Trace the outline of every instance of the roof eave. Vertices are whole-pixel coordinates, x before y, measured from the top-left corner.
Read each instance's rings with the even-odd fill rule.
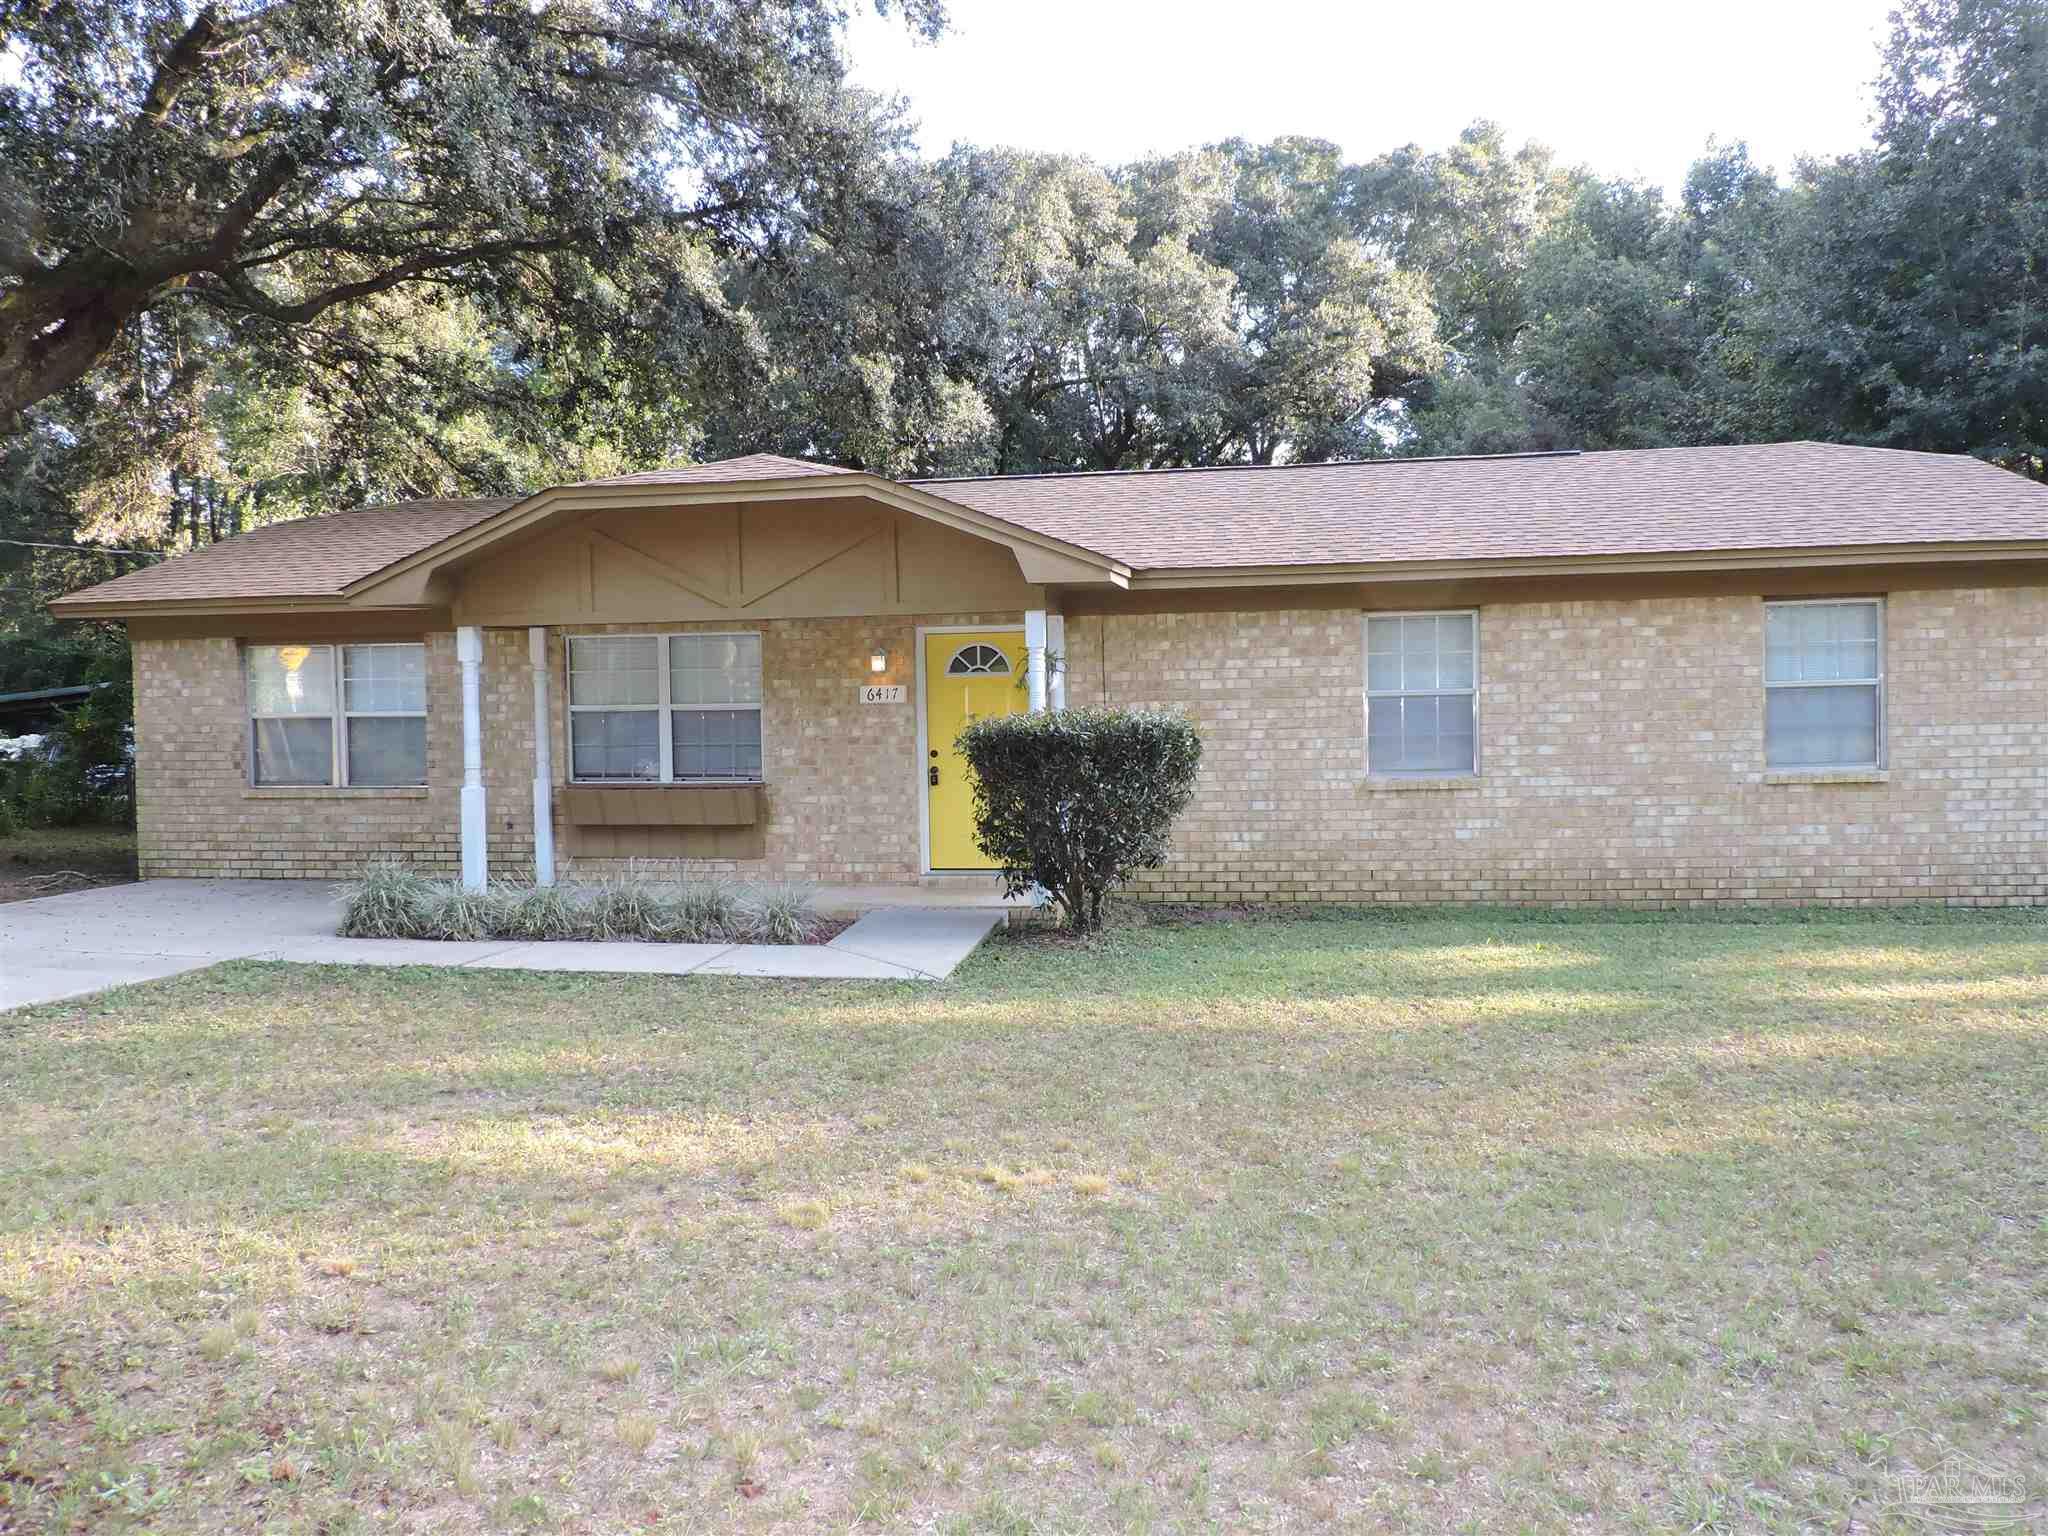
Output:
[[[64,620],[127,619],[148,617],[260,614],[291,612],[350,612],[429,613],[442,611],[432,604],[394,604],[386,605],[351,603],[342,593],[298,594],[251,597],[148,598],[91,600],[87,594],[52,600],[47,606],[53,617]]]
[[[2048,559],[2048,539],[2008,541],[1962,541],[1877,545],[1813,546],[1715,551],[1682,551],[1551,557],[1450,558],[1435,560],[1345,562],[1215,567],[1140,567],[1128,582],[1132,590],[1155,590],[1419,581],[1496,576],[1651,574],[1753,569],[1913,565]]]

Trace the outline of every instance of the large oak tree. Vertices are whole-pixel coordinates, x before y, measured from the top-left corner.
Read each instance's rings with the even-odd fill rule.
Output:
[[[725,249],[771,241],[794,220],[826,219],[862,195],[860,175],[894,131],[885,105],[845,89],[834,0],[244,0],[192,8],[178,0],[0,0],[15,78],[0,88],[0,425],[85,376],[137,319],[164,306],[199,306],[232,323],[303,326],[341,308],[408,285],[457,289],[499,307],[531,294],[556,312],[546,263],[566,252],[600,271],[625,262],[642,240],[688,233]],[[931,32],[943,23],[940,0],[897,0],[914,25]]]

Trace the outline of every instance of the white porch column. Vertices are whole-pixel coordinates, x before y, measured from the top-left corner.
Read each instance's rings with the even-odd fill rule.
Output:
[[[533,626],[528,629],[534,728],[533,828],[535,853],[535,879],[538,886],[552,886],[555,882],[555,854],[552,821],[551,721],[548,692],[547,632],[544,626]]]
[[[1027,610],[1024,616],[1027,657],[1027,677],[1029,708],[1034,714],[1046,711],[1048,696],[1046,654],[1048,624],[1046,611],[1042,610]]]
[[[1047,619],[1048,633],[1048,693],[1050,708],[1054,711],[1064,711],[1067,706],[1067,650],[1063,614],[1049,614]]]
[[[463,777],[460,800],[461,867],[463,884],[471,890],[482,890],[487,880],[486,808],[481,759],[481,689],[482,635],[478,626],[459,626],[455,633],[461,681]]]

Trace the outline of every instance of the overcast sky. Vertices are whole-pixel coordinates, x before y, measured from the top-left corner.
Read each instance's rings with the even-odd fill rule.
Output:
[[[1236,136],[1258,140],[1295,133],[1332,139],[1354,160],[1410,142],[1440,148],[1478,116],[1500,121],[1515,144],[1532,137],[1606,175],[1640,175],[1674,188],[1711,136],[1747,139],[1755,159],[1786,172],[1799,153],[1834,154],[1866,144],[1878,47],[1892,0],[1732,0],[1681,6],[1670,0],[1443,0],[1389,4],[1344,0],[948,0],[955,26],[937,45],[914,44],[901,24],[858,12],[848,40],[857,81],[909,97],[925,151],[939,154],[956,141],[1083,153],[1108,163]]]

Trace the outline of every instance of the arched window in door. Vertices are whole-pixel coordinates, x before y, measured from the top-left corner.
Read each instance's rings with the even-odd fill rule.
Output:
[[[1006,675],[1012,670],[1009,658],[997,647],[983,643],[973,643],[963,647],[954,654],[946,669],[947,676]]]

